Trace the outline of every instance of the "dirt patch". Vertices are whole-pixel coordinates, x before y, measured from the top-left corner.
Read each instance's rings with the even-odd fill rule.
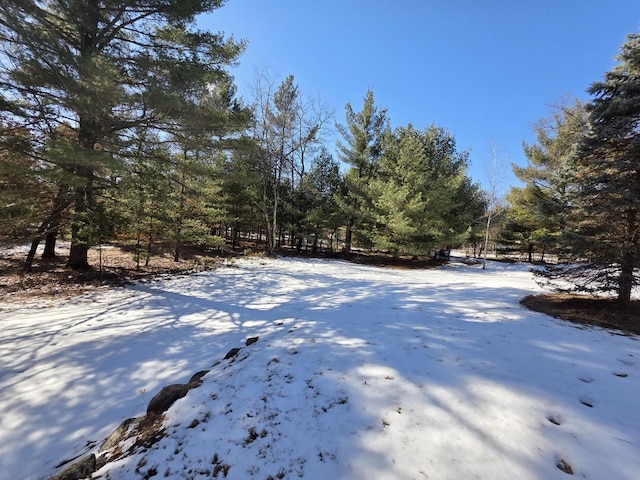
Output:
[[[627,306],[621,304],[614,299],[598,297],[589,297],[580,295],[562,294],[544,294],[540,295],[529,295],[520,302],[529,309],[539,312],[580,325],[591,325],[609,329],[616,329],[626,335],[640,335],[640,301],[633,301]]]

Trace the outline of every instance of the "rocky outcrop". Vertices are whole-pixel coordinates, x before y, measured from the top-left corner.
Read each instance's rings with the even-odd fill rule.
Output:
[[[203,381],[203,377],[211,370],[203,370],[194,374],[186,384],[174,384],[163,387],[151,400],[148,405],[145,416],[125,420],[118,427],[101,445],[98,451],[99,459],[93,453],[86,456],[69,466],[49,480],[79,480],[90,478],[93,473],[108,462],[128,454],[118,450],[118,446],[126,439],[134,437],[144,437],[134,445],[148,448],[152,444],[160,440],[164,434],[161,426],[164,413],[179,399],[187,395],[190,389],[199,387]],[[224,360],[232,359],[240,353],[241,348],[233,348],[225,355]],[[249,346],[257,342],[260,337],[250,337],[245,341],[245,345]],[[116,450],[116,453],[107,454],[112,450]],[[131,454],[131,447],[127,452]]]

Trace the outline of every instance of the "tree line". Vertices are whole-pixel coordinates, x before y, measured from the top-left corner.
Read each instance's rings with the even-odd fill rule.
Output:
[[[126,2],[6,1],[0,5],[0,235],[5,242],[30,242],[32,247],[23,266],[31,268],[38,244],[45,243],[44,256],[54,256],[56,241],[62,236],[70,239],[69,268],[88,268],[89,247],[114,240],[132,247],[139,267],[168,246],[178,262],[186,247],[239,248],[248,241],[261,242],[270,254],[281,246],[313,252],[326,249],[350,254],[354,248],[418,257],[444,245],[483,244],[486,253],[490,232],[496,243],[524,248],[531,262],[534,250],[557,255],[561,264],[540,272],[550,281],[586,292],[611,291],[625,304],[638,280],[640,236],[640,135],[640,35],[630,35],[619,56],[620,63],[590,88],[591,102],[565,102],[551,117],[538,122],[536,142],[523,145],[528,164],[513,169],[525,186],[511,189],[504,203],[480,188],[467,175],[469,152],[457,148],[454,136],[440,125],[392,127],[387,110],[375,104],[373,90],[367,91],[360,106],[345,105],[344,119],[335,124],[333,111],[318,98],[303,95],[291,74],[282,80],[259,74],[250,101],[238,100],[230,71],[246,45],[222,34],[196,29],[195,17],[219,8],[224,0],[131,0]],[[327,132],[336,129],[339,139],[334,149],[326,144]]]
[[[269,253],[286,244],[299,250],[341,249],[348,254],[354,247],[421,256],[442,243],[461,242],[471,223],[484,213],[483,194],[467,175],[468,152],[457,150],[454,137],[439,125],[418,129],[411,125],[391,130],[387,111],[375,105],[373,91],[367,91],[360,112],[347,105],[344,124],[333,125],[333,111],[319,99],[303,95],[291,74],[281,81],[259,74],[250,103],[238,101],[229,68],[243,51],[244,42],[195,28],[194,17],[222,6],[222,0],[97,2],[48,1],[5,1],[0,8],[0,173],[1,233],[5,241],[30,241],[32,246],[24,267],[30,269],[38,245],[45,242],[44,256],[54,256],[56,240],[64,235],[71,243],[67,266],[76,269],[88,268],[88,248],[114,239],[132,246],[139,266],[160,249],[170,245],[177,262],[186,245],[206,248],[239,247],[243,238],[263,240]],[[324,143],[327,130],[336,127],[340,133],[337,160]]]

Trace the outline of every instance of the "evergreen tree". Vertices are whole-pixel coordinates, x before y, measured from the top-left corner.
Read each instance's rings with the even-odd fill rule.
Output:
[[[506,198],[509,205],[506,211],[506,218],[505,225],[499,236],[502,243],[515,245],[521,252],[526,254],[529,262],[533,262],[533,257],[536,247],[542,247],[542,261],[547,250],[553,246],[558,233],[553,230],[549,218],[541,214],[538,205],[540,199],[535,189],[527,186],[523,188],[512,187]]]
[[[224,68],[236,59],[243,46],[220,35],[192,30],[195,16],[219,7],[223,0],[137,0],[125,2],[105,2],[56,0],[38,1],[9,1],[0,4],[1,67],[0,72],[0,109],[14,123],[24,125],[35,138],[52,125],[67,122],[75,132],[64,168],[73,197],[72,242],[68,265],[73,268],[88,267],[87,252],[92,242],[93,216],[96,211],[96,193],[112,184],[110,177],[120,161],[128,155],[134,129],[142,125],[161,131],[169,131],[194,111],[189,106],[201,98],[216,85],[229,83],[229,77]]]
[[[588,127],[587,110],[579,100],[566,101],[558,106],[552,116],[540,120],[536,126],[536,141],[530,144],[523,144],[524,153],[527,158],[527,165],[523,167],[513,166],[514,174],[526,185],[522,188],[513,187],[507,196],[508,205],[506,229],[500,234],[512,241],[522,243],[531,262],[533,258],[533,251],[536,245],[542,247],[543,253],[550,249],[559,254],[562,254],[562,244],[559,240],[566,227],[566,216],[569,210],[570,194],[579,189],[574,168],[575,157]]]
[[[264,219],[258,207],[261,197],[260,187],[261,183],[261,175],[256,163],[257,158],[253,153],[255,147],[251,142],[247,142],[245,148],[235,150],[231,156],[223,162],[220,174],[223,179],[220,195],[217,199],[225,213],[223,223],[230,228],[232,248],[238,248],[242,233],[249,233],[254,230],[260,232],[264,227]]]
[[[630,302],[632,288],[637,282],[637,270],[640,260],[640,133],[638,129],[640,122],[640,34],[629,35],[618,57],[620,64],[605,74],[604,81],[593,84],[588,92],[596,96],[589,105],[590,130],[583,145],[583,149],[577,160],[577,174],[581,187],[574,195],[576,207],[576,239],[577,253],[584,256],[607,273],[597,275],[597,280],[602,280],[603,289],[613,289],[622,303]]]
[[[567,210],[569,203],[569,194],[579,189],[574,169],[574,161],[580,144],[588,128],[587,109],[578,99],[571,102],[565,102],[558,106],[553,115],[538,122],[536,126],[536,142],[522,145],[527,159],[526,167],[513,166],[514,173],[526,186],[522,194],[511,194],[512,205],[524,208],[532,208],[537,216],[537,224],[557,237],[563,229],[563,215]]]
[[[170,196],[170,155],[166,148],[159,147],[158,139],[146,136],[144,130],[140,135],[137,148],[139,154],[131,157],[127,167],[121,176],[114,203],[113,208],[117,217],[114,221],[117,235],[121,239],[134,243],[134,254],[137,268],[141,268],[142,259],[147,267],[155,251],[155,244],[160,241],[166,240],[163,235],[167,231],[164,227],[170,223],[168,212],[168,204]]]
[[[339,159],[350,166],[344,178],[342,193],[337,198],[346,218],[346,227],[344,253],[348,255],[351,250],[354,232],[357,236],[359,243],[366,247],[372,244],[372,237],[376,217],[373,205],[373,199],[369,185],[378,173],[380,158],[382,154],[383,133],[389,129],[386,109],[380,109],[375,106],[373,91],[369,89],[364,99],[363,109],[356,114],[349,102],[345,107],[346,119],[346,125],[335,125],[343,139],[337,143]]]
[[[331,240],[331,250],[333,250],[333,240],[338,227],[342,224],[343,220],[336,202],[336,195],[340,189],[341,180],[339,164],[324,146],[312,163],[304,185],[308,206],[305,217],[307,234],[312,238],[312,252],[316,253],[319,248],[319,244],[324,232],[329,232]]]
[[[378,221],[375,237],[376,248],[420,256],[434,248],[455,242],[469,228],[473,219],[481,215],[483,207],[479,190],[466,175],[468,152],[457,152],[454,138],[442,128],[432,125],[421,132],[409,124],[386,135],[378,176],[372,182]]]
[[[26,129],[5,124],[0,127],[3,132],[0,143],[0,236],[7,242],[18,242],[31,237],[34,223],[41,222],[47,211],[51,210],[51,200],[55,194],[56,185],[54,169],[47,165],[40,165],[36,158],[28,152],[32,149],[30,135]],[[42,199],[42,202],[34,202],[34,199]],[[46,224],[41,234],[45,234]]]
[[[548,271],[546,275],[550,280],[570,281],[574,290],[590,292],[614,292],[621,303],[630,303],[633,286],[637,283],[640,258],[640,134],[638,130],[640,123],[640,34],[633,34],[628,37],[618,57],[620,63],[604,75],[604,80],[593,84],[588,92],[595,96],[588,106],[588,131],[579,144],[571,164],[575,187],[569,189],[566,208],[561,216],[563,232],[562,243],[567,264]]]

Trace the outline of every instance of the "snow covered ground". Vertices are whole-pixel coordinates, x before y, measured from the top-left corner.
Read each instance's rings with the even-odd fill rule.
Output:
[[[195,371],[211,369],[203,384],[175,403],[165,416],[167,435],[150,449],[101,468],[93,478],[128,479],[145,478],[474,479],[562,479],[574,477],[594,479],[637,479],[640,471],[640,343],[635,339],[592,328],[582,329],[525,309],[517,303],[524,296],[539,290],[525,266],[490,263],[487,270],[455,263],[435,270],[393,270],[334,261],[285,259],[242,260],[216,271],[86,296],[52,306],[0,304],[0,479],[41,479],[55,473],[57,463],[92,451],[125,419],[143,414],[150,399],[165,385],[186,382]],[[217,363],[229,350],[255,335],[260,341],[242,349],[237,357]]]

